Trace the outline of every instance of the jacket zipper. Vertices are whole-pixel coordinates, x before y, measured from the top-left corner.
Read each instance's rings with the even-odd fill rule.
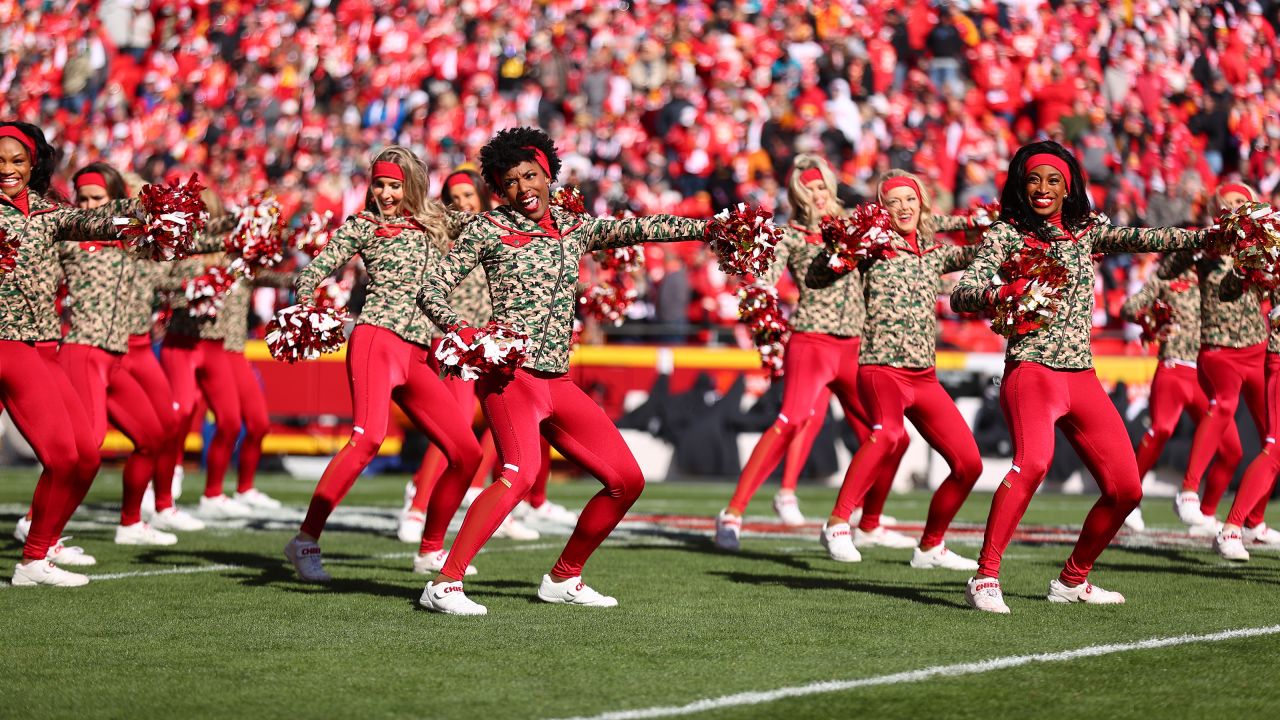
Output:
[[[534,366],[540,364],[546,348],[549,326],[552,318],[560,284],[563,280],[565,263],[564,258],[564,238],[562,234],[558,240],[559,259],[559,268],[557,277],[546,311],[546,315],[542,329],[542,336],[539,340],[539,347]]]

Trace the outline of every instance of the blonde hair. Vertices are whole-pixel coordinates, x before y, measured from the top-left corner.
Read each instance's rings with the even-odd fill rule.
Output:
[[[920,202],[920,216],[917,226],[917,237],[922,247],[927,242],[932,242],[936,234],[936,230],[933,218],[933,207],[931,198],[923,181],[916,175],[907,171],[899,169],[892,169],[882,176],[877,187],[877,200],[883,205],[885,201],[883,188],[886,181],[895,178],[905,178],[913,181],[919,190]]]
[[[429,182],[425,164],[410,150],[400,145],[391,145],[380,150],[371,160],[370,169],[375,162],[392,162],[399,166],[404,174],[402,208],[411,216],[421,224],[432,235],[441,240],[447,239],[448,235],[446,209],[441,203],[429,197]],[[372,193],[372,183],[366,193],[365,210],[375,214],[379,212]]]
[[[1238,182],[1221,182],[1213,194],[1213,215],[1216,216],[1224,209],[1225,205],[1222,195],[1223,190],[1228,186],[1233,185],[1238,185],[1248,190],[1249,197],[1247,199],[1250,201],[1256,201],[1258,197],[1257,191],[1249,184],[1240,181]]]
[[[817,169],[821,174],[832,200],[832,215],[843,215],[843,206],[839,199],[837,192],[838,185],[834,174],[828,163],[819,156],[811,154],[800,154],[795,157],[788,183],[788,194],[789,202],[794,211],[796,220],[800,225],[811,226],[821,219],[812,217],[814,210],[813,191],[808,188],[802,180],[802,176],[806,170]]]

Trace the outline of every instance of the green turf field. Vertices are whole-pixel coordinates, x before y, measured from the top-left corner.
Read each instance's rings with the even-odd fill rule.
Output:
[[[621,607],[606,610],[545,605],[533,598],[539,578],[555,562],[563,535],[530,542],[495,541],[475,560],[481,574],[467,582],[468,595],[490,607],[485,619],[431,615],[415,607],[425,579],[408,572],[413,547],[395,541],[393,529],[404,477],[363,478],[335,516],[323,543],[334,584],[323,588],[296,583],[281,553],[311,492],[311,484],[268,475],[259,486],[290,505],[290,520],[186,534],[175,548],[125,548],[112,545],[119,475],[105,472],[68,532],[100,560],[88,573],[103,576],[82,589],[0,588],[0,717],[266,717],[561,718],[577,716],[666,717],[661,708],[754,692],[689,716],[701,718],[791,717],[890,718],[975,717],[1276,717],[1280,710],[1280,633],[1280,554],[1257,552],[1248,566],[1226,566],[1207,545],[1174,538],[1177,522],[1165,498],[1145,506],[1156,542],[1135,538],[1105,553],[1092,579],[1128,595],[1123,607],[1056,606],[1042,596],[1070,545],[1017,543],[1007,553],[1003,581],[1012,616],[980,614],[963,605],[964,573],[911,570],[910,551],[871,549],[859,565],[830,562],[812,534],[744,538],[743,552],[733,557],[713,550],[706,531],[628,522],[587,566],[586,582],[620,599]],[[710,517],[728,500],[730,485],[661,484],[648,487],[635,512]],[[4,579],[21,550],[8,534],[33,485],[30,471],[4,471],[0,490]],[[1046,495],[1033,502],[1025,524],[1078,525],[1091,499]],[[1111,654],[1078,658],[1050,655],[1047,662],[1006,661],[1003,669],[945,667],[931,674],[895,675],[924,669],[1121,643]],[[1126,643],[1251,628],[1273,628],[1270,634],[1135,649]],[[892,496],[887,510],[904,522],[923,520],[928,497]],[[834,490],[801,489],[802,508],[814,519],[829,508]],[[554,485],[552,498],[580,508],[594,484]],[[990,496],[972,497],[959,520],[983,522]],[[770,691],[867,678],[866,682],[809,689],[804,696],[777,698]],[[973,530],[949,544],[965,555],[976,556]],[[750,511],[768,521],[768,486]],[[200,478],[188,477],[183,505],[193,504]]]

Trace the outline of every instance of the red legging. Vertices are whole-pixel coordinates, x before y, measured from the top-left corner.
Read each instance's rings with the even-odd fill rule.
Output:
[[[1061,424],[1062,430],[1100,487],[1101,495],[1085,519],[1080,536],[1059,578],[1072,587],[1085,581],[1096,560],[1143,497],[1135,459],[1124,423],[1092,370],[1056,370],[1035,362],[1012,362],[1007,365],[1001,389],[1001,405],[1012,436],[1014,451],[1013,465],[993,497],[979,562],[979,575],[997,578],[1002,556],[1052,461],[1055,425]]]
[[[162,460],[152,462],[156,510],[164,510],[173,506],[172,485],[175,462],[169,462],[168,468],[162,467],[170,459],[169,450],[175,434],[185,434],[185,428],[179,428],[176,414],[177,404],[159,361],[153,349],[150,335],[140,334],[129,337],[129,349],[122,362],[123,367],[145,393],[161,428]],[[136,471],[129,466],[143,461],[135,452],[130,455],[125,465],[124,472],[127,476]]]
[[[107,433],[109,418],[131,441],[135,448],[124,468],[121,525],[131,525],[141,521],[141,505],[146,486],[153,474],[158,456],[164,448],[165,428],[156,416],[146,392],[123,366],[124,355],[115,355],[103,349],[81,344],[64,344],[57,355],[73,387],[78,393],[88,414],[93,439],[100,446]]]
[[[1280,355],[1268,352],[1266,356],[1265,374],[1267,415],[1266,436],[1262,451],[1249,465],[1242,479],[1227,518],[1227,524],[1248,527],[1255,527],[1265,522],[1265,513],[1277,475],[1280,471],[1280,464],[1274,451],[1277,436],[1280,432]]]
[[[796,332],[789,340],[785,357],[785,383],[781,410],[775,423],[762,434],[744,468],[728,507],[731,512],[741,515],[761,485],[774,470],[809,419],[814,416],[817,403],[825,389],[830,388],[846,410],[846,418],[862,444],[870,433],[865,413],[859,403],[857,385],[860,338],[846,338],[820,333]]]
[[[253,489],[262,451],[263,441],[269,428],[269,419],[266,399],[260,380],[242,351],[224,350],[227,364],[235,380],[235,389],[240,410],[239,423],[243,423],[244,435],[239,447],[237,491],[242,493]]]
[[[241,429],[241,408],[237,377],[220,340],[194,338],[189,336],[170,334],[165,339],[161,351],[161,363],[170,383],[177,407],[176,412],[179,431],[170,441],[168,453],[161,457],[161,472],[169,477],[161,483],[171,485],[173,469],[183,457],[187,432],[195,419],[196,406],[201,390],[215,420],[215,432],[206,452],[206,497],[216,497],[223,494],[224,479]]]
[[[1144,477],[1154,466],[1184,411],[1189,412],[1198,427],[1208,409],[1208,401],[1198,382],[1196,366],[1163,360],[1157,367],[1151,386],[1149,406],[1151,424],[1135,451],[1140,479]],[[1220,468],[1225,463],[1218,463],[1213,467]]]
[[[349,440],[328,465],[317,486],[301,528],[303,533],[319,539],[330,514],[352,487],[360,473],[375,457],[387,433],[390,419],[390,403],[393,399],[421,431],[440,448],[449,460],[449,468],[432,494],[428,514],[454,514],[480,462],[480,451],[465,413],[456,403],[428,361],[429,349],[403,339],[390,330],[372,325],[357,325],[348,344],[347,367],[353,402],[353,431]]]
[[[798,478],[824,422],[832,394],[830,387],[823,387],[814,409],[814,413],[793,438],[786,455],[781,488],[794,491],[798,484]],[[908,442],[904,441],[894,454],[872,486],[861,498],[854,501],[854,508],[861,504],[863,511],[858,527],[870,532],[880,525],[882,513],[893,484],[893,480],[901,460],[908,447]],[[855,417],[859,423],[865,422],[857,417],[862,411],[861,399],[856,409],[841,399],[841,405],[846,417]],[[860,446],[870,434],[870,429],[866,428],[867,436],[859,436]]]
[[[982,469],[981,457],[972,433],[957,409],[953,400],[938,381],[934,368],[908,369],[879,365],[865,365],[860,370],[859,380],[861,396],[873,422],[873,434],[859,449],[847,472],[832,515],[845,517],[851,512],[857,499],[866,493],[884,471],[884,466],[895,467],[908,442],[903,418],[910,419],[928,443],[941,454],[952,470],[934,494],[920,545],[927,550],[942,542],[946,530],[977,481]]]
[[[31,527],[23,551],[23,560],[42,560],[59,537],[68,520],[83,500],[97,472],[100,461],[98,447],[94,444],[88,418],[80,401],[56,360],[56,343],[32,343],[0,339],[0,399],[21,434],[27,439],[43,468],[34,493],[31,510]]]
[[[1242,457],[1235,420],[1236,412],[1242,392],[1261,439],[1266,427],[1266,410],[1264,368],[1265,342],[1245,348],[1202,346],[1198,360],[1198,376],[1200,384],[1209,400],[1209,410],[1199,425],[1193,441],[1182,489],[1194,491],[1199,487],[1200,479],[1216,454],[1223,471],[1211,475],[1202,495],[1201,512],[1208,516],[1215,515],[1217,507]]]
[[[570,538],[551,574],[565,578],[579,576],[587,559],[616,526],[643,491],[644,478],[628,446],[604,411],[566,376],[519,369],[511,381],[500,387],[484,383],[479,389],[483,410],[493,431],[502,469],[500,480],[486,488],[469,508],[441,574],[460,581],[471,561],[510,512],[530,491],[541,465],[540,435],[545,437],[570,460],[600,480],[605,487],[587,503]]]

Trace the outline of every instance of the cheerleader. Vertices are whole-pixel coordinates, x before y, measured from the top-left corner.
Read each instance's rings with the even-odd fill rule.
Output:
[[[532,337],[526,363],[509,382],[483,377],[477,390],[497,448],[502,475],[476,498],[467,512],[443,569],[425,588],[419,603],[431,611],[479,616],[487,610],[464,595],[462,581],[468,564],[513,508],[527,495],[539,471],[539,435],[543,435],[568,458],[598,478],[605,487],[588,502],[558,562],[542,580],[537,597],[546,602],[611,608],[618,602],[581,582],[583,565],[639,496],[645,481],[633,456],[609,417],[567,375],[579,261],[584,253],[652,241],[676,241],[703,237],[706,222],[668,216],[615,220],[579,216],[550,206],[550,186],[561,166],[551,138],[540,130],[517,128],[499,132],[480,152],[481,172],[489,187],[507,203],[482,215],[465,230],[446,259],[419,291],[418,304],[437,326],[468,339],[477,331],[460,323],[448,300],[454,289],[478,264],[484,267],[493,304],[493,320],[524,329]]]
[[[13,586],[47,585],[69,587],[87,584],[89,577],[58,568],[53,562],[74,565],[93,565],[93,558],[62,545],[58,536],[86,494],[99,467],[100,458],[85,410],[54,356],[57,340],[61,335],[55,301],[60,273],[55,242],[116,238],[113,214],[132,213],[132,204],[118,200],[95,210],[83,210],[54,204],[48,198],[55,153],[38,127],[27,123],[0,122],[0,234],[12,249],[13,266],[0,280],[0,402],[10,414],[18,430],[31,445],[43,468],[35,490],[21,561],[14,566]]]
[[[865,315],[860,274],[856,269],[823,288],[808,287],[803,281],[811,266],[824,252],[819,225],[824,217],[844,214],[836,194],[837,182],[827,162],[816,155],[797,155],[787,189],[797,220],[782,230],[782,240],[775,246],[776,262],[760,282],[775,286],[784,268],[789,268],[801,292],[791,323],[792,329],[785,355],[783,399],[777,420],[762,435],[742,471],[732,499],[716,518],[715,544],[722,549],[738,551],[743,513],[755,493],[793,446],[812,445],[812,435],[802,430],[822,423],[833,392],[845,409],[845,418],[863,445],[871,433],[857,393],[858,358]],[[783,488],[774,504],[783,517],[800,514],[793,488]]]
[[[895,234],[892,256],[863,262],[862,275],[867,320],[858,378],[859,391],[874,430],[853,459],[832,512],[819,537],[833,560],[858,562],[858,537],[851,537],[848,519],[854,504],[885,472],[892,474],[907,440],[903,418],[909,418],[929,444],[943,456],[951,471],[934,494],[922,538],[914,550],[911,567],[977,570],[977,563],[947,550],[942,538],[981,473],[982,463],[975,439],[950,396],[937,380],[935,366],[937,323],[935,308],[940,275],[966,268],[977,252],[977,246],[945,246],[936,241],[934,234],[970,228],[971,219],[933,215],[930,200],[916,175],[893,169],[882,180],[876,196],[888,211]],[[815,262],[806,279],[808,285],[826,285],[832,281],[828,264]],[[859,529],[864,536],[887,532],[882,528]]]
[[[1121,314],[1125,319],[1136,323],[1158,300],[1171,307],[1172,315],[1167,336],[1160,340],[1159,361],[1151,386],[1149,404],[1150,426],[1135,448],[1139,479],[1144,478],[1156,463],[1183,413],[1187,411],[1198,426],[1208,408],[1208,401],[1198,383],[1196,358],[1200,343],[1201,296],[1198,275],[1190,268],[1168,281],[1154,272],[1138,293],[1128,298],[1122,307]],[[1141,531],[1145,526],[1139,507],[1126,520],[1126,526]],[[1233,470],[1226,470],[1223,463],[1214,463],[1211,473],[1226,472],[1228,480]]]
[[[1198,382],[1208,400],[1208,410],[1196,429],[1180,492],[1174,498],[1174,509],[1193,534],[1215,536],[1221,527],[1216,518],[1217,507],[1243,456],[1235,416],[1242,394],[1261,438],[1267,427],[1264,372],[1267,330],[1257,289],[1245,291],[1231,259],[1211,253],[1179,253],[1163,259],[1158,275],[1170,279],[1190,270],[1197,275],[1201,291],[1201,341],[1197,364]],[[1244,185],[1222,185],[1215,194],[1216,209],[1233,210],[1253,198],[1252,191]],[[1202,498],[1198,493],[1202,476],[1206,479]]]
[[[1079,540],[1059,577],[1049,582],[1048,599],[1056,603],[1116,604],[1125,602],[1124,595],[1094,586],[1087,580],[1094,563],[1143,495],[1136,462],[1124,424],[1093,371],[1090,341],[1094,296],[1094,253],[1171,251],[1201,246],[1205,232],[1113,227],[1089,210],[1086,182],[1074,156],[1059,144],[1045,140],[1022,147],[1011,160],[1001,198],[1001,220],[989,228],[977,256],[952,293],[952,308],[963,313],[991,310],[1001,299],[1021,297],[1031,282],[1024,277],[1001,283],[996,273],[1010,254],[1031,242],[1067,269],[1068,281],[1059,292],[1056,309],[1043,328],[1010,338],[1006,353],[1006,368],[1001,386],[1001,403],[1014,445],[1013,465],[994,495],[976,575],[967,582],[966,599],[973,608],[989,612],[1008,613],[998,578],[1002,555],[1052,459],[1055,425],[1061,428],[1101,488],[1101,496],[1086,517]]]
[[[173,545],[177,536],[153,528],[141,518],[142,497],[153,475],[169,429],[158,418],[148,394],[124,366],[128,345],[127,306],[137,264],[132,253],[118,240],[97,239],[78,243],[61,243],[58,249],[68,288],[69,328],[58,354],[59,361],[80,397],[90,418],[93,441],[100,446],[106,434],[108,419],[126,435],[135,447],[124,466],[121,520],[115,534],[115,544],[140,545]],[[73,175],[77,206],[84,209],[96,208],[127,195],[122,176],[107,163],[92,163]]]
[[[381,151],[372,162],[365,210],[344,222],[317,257],[301,271],[296,284],[299,303],[309,304],[319,282],[359,253],[369,276],[368,295],[348,344],[347,365],[353,401],[353,430],[348,442],[330,462],[315,490],[299,534],[285,546],[285,554],[303,581],[326,582],[331,579],[323,567],[318,540],[330,514],[354,484],[361,471],[374,459],[388,431],[389,403],[394,400],[448,460],[448,468],[430,495],[427,523],[432,525],[432,516],[452,518],[480,464],[481,451],[471,430],[471,414],[460,407],[429,361],[434,328],[414,305],[414,293],[436,268],[447,249],[449,241],[470,218],[462,213],[451,213],[427,196],[427,174],[422,162],[407,149],[393,145]],[[429,560],[443,566],[443,554],[433,554]]]

